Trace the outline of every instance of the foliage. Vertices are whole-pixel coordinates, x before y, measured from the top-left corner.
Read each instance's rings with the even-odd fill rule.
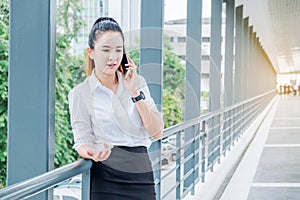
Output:
[[[171,51],[167,50],[164,50],[164,67],[163,74],[164,80],[163,85],[164,83],[164,88],[166,88],[172,91],[178,91],[182,98],[184,95],[184,88],[185,70],[184,66],[181,62],[180,58],[175,54]]]
[[[165,128],[172,126],[178,123],[182,122],[183,116],[183,102],[181,97],[176,96],[176,92],[175,94],[172,90],[165,88],[163,90],[163,108],[164,120]]]
[[[74,161],[79,158],[77,152],[72,148],[73,144],[73,137],[70,122],[68,99],[67,100],[68,93],[75,85],[82,81],[85,77],[83,69],[83,56],[71,55],[71,43],[75,40],[79,30],[85,25],[80,16],[82,9],[80,5],[80,0],[59,0],[57,7],[57,24],[56,47],[56,89],[55,112],[55,167],[59,167]],[[184,73],[184,68],[179,59],[171,50],[169,43],[165,42],[164,57],[164,77],[163,100],[164,107],[163,111],[165,115],[165,126],[168,127],[181,121],[183,114],[183,95]],[[2,183],[5,187],[6,171],[6,163],[7,125],[8,83],[8,44],[9,30],[8,23],[9,11],[8,7],[9,5],[8,0],[0,0],[0,92],[0,153],[0,189]],[[139,64],[139,49],[128,48],[128,53],[135,63]],[[169,41],[166,36],[165,41]]]
[[[76,39],[79,31],[85,24],[80,15],[83,9],[81,5],[80,0],[61,0],[57,1],[57,31],[59,35],[64,37],[57,39],[65,39],[60,41],[60,45],[64,46],[65,48],[63,49],[68,50],[69,47],[70,48],[71,41]]]
[[[0,153],[0,188],[5,186],[6,176],[6,163],[7,149],[6,151],[7,143],[7,115],[8,95],[8,79],[7,81],[8,73],[8,39],[9,35],[8,31],[9,29],[8,25],[9,17],[9,7],[8,0],[0,0],[0,92],[1,90],[0,97]]]
[[[83,69],[83,56],[72,55],[70,52],[71,48],[71,44],[73,40],[76,40],[76,36],[84,24],[80,16],[81,9],[79,0],[58,0],[57,21],[57,33],[56,46],[57,50],[56,57],[56,90],[55,113],[55,167],[59,167],[72,162],[79,158],[78,154],[73,148],[73,135],[69,120],[70,118],[69,114],[68,93],[75,85],[82,81],[85,77]]]
[[[57,51],[56,60],[56,64],[57,68],[56,73],[56,91],[55,114],[55,128],[56,132],[55,141],[56,145],[55,150],[55,165],[56,167],[64,165],[73,161],[78,157],[77,153],[72,149],[73,142],[71,129],[69,121],[69,117],[67,96],[70,89],[84,78],[84,71],[79,67],[83,66],[83,58],[76,56],[70,54],[71,42],[76,39],[77,32],[84,24],[80,16],[81,8],[78,0],[58,0],[57,21],[57,42],[56,47]],[[7,144],[7,115],[8,93],[8,46],[9,26],[8,28],[9,18],[9,5],[8,0],[0,0],[0,80],[0,89],[1,93],[0,98],[0,168],[0,187],[5,186],[6,172],[6,160],[7,152],[6,148]]]
[[[72,148],[73,144],[73,137],[69,119],[70,119],[69,113],[68,100],[67,96],[69,91],[77,84],[77,81],[81,81],[84,77],[84,73],[80,66],[83,66],[83,60],[79,57],[74,56],[67,54],[57,53],[56,83],[56,90],[55,113],[55,166],[59,167],[74,161],[79,157],[76,151]]]
[[[165,49],[164,52],[163,87],[163,110],[164,116],[165,128],[176,124],[182,122],[183,118],[184,106],[184,90],[185,70],[184,66],[181,62],[180,58],[176,54],[169,50]]]

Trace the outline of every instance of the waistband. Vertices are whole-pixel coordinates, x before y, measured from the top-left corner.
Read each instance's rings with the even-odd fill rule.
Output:
[[[133,147],[125,146],[114,146],[113,149],[116,148],[118,148],[129,152],[138,153],[148,153],[147,147],[143,146],[137,146]]]

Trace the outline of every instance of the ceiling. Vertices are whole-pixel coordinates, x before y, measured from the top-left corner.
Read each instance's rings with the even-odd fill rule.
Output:
[[[253,29],[259,39],[260,42],[274,67],[275,71],[279,74],[300,73],[300,0],[236,0],[236,6],[243,5],[243,13],[244,17],[249,17],[249,26],[253,25]]]

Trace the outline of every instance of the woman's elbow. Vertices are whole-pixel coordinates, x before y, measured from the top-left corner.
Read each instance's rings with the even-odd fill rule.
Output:
[[[156,134],[151,137],[154,139],[160,139],[161,138],[163,134],[163,130],[160,131]]]

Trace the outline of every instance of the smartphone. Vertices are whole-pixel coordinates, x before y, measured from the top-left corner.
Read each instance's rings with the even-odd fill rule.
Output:
[[[125,53],[124,52],[121,63],[122,67],[123,73],[126,74],[128,70],[127,71],[127,67],[124,65],[128,63],[127,57]]]
[[[131,72],[131,70],[129,70],[128,71],[127,66],[124,65],[128,63],[128,62],[126,54],[124,52],[121,63],[124,75],[125,75],[125,80],[127,80],[128,79]]]

